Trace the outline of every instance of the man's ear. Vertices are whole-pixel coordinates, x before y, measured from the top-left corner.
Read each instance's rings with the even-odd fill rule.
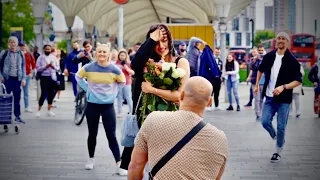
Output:
[[[211,106],[213,102],[213,98],[211,96],[208,102],[207,107],[211,107]]]
[[[183,101],[184,99],[185,93],[186,92],[182,91],[180,97],[180,101]]]

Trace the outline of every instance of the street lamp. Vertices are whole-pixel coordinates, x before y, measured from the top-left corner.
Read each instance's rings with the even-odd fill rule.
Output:
[[[252,24],[251,28],[252,40],[251,39],[252,43],[252,50],[254,47],[254,20],[252,19],[250,19],[250,21]]]

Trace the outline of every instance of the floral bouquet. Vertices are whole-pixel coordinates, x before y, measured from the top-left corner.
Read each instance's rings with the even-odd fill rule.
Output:
[[[150,59],[147,63],[145,68],[145,72],[144,76],[146,80],[152,84],[152,86],[158,89],[169,90],[173,91],[178,90],[181,85],[181,80],[185,75],[185,71],[181,68],[176,68],[176,63],[168,63],[163,60],[157,63]],[[154,111],[175,111],[178,109],[175,102],[168,101],[156,95],[147,93],[143,93],[142,102],[142,107],[140,108],[141,112],[141,116],[140,117],[143,123],[148,114]]]

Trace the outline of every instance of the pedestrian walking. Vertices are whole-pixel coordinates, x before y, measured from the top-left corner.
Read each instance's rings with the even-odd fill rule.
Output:
[[[259,90],[259,82],[261,78],[262,74],[265,74],[265,82],[263,88],[263,94],[266,98],[265,102],[263,106],[262,115],[261,121],[263,126],[268,132],[273,140],[276,140],[276,147],[275,152],[272,156],[270,160],[272,162],[279,162],[281,159],[281,153],[283,149],[285,142],[285,137],[286,127],[290,110],[290,105],[292,101],[293,88],[294,88],[300,85],[302,81],[302,76],[300,72],[300,65],[296,58],[292,54],[288,49],[290,38],[288,34],[284,32],[277,33],[276,39],[277,49],[270,52],[265,55],[259,67],[259,71],[257,77],[256,85],[254,91],[256,94]],[[273,127],[272,123],[273,117],[277,112],[277,132]]]

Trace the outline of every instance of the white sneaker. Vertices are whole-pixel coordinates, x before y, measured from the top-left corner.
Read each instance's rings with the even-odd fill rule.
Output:
[[[88,170],[92,170],[94,167],[95,162],[94,158],[90,158],[87,162],[85,166],[85,169]]]
[[[117,118],[122,118],[123,117],[122,114],[117,114]]]
[[[212,107],[206,107],[205,110],[208,111],[212,111]]]
[[[25,113],[26,112],[32,113],[33,112],[30,107],[29,107],[25,109]]]
[[[56,97],[55,102],[59,102],[61,100],[57,98]]]
[[[48,116],[50,116],[54,117],[55,115],[50,109],[47,113]]]
[[[221,109],[219,107],[215,107],[214,111],[215,110],[216,111],[220,111]]]
[[[121,176],[127,176],[128,175],[128,171],[124,169],[123,169],[118,166],[116,170],[116,174],[119,174]]]
[[[37,111],[36,113],[36,117],[39,118],[40,116],[40,111]]]

